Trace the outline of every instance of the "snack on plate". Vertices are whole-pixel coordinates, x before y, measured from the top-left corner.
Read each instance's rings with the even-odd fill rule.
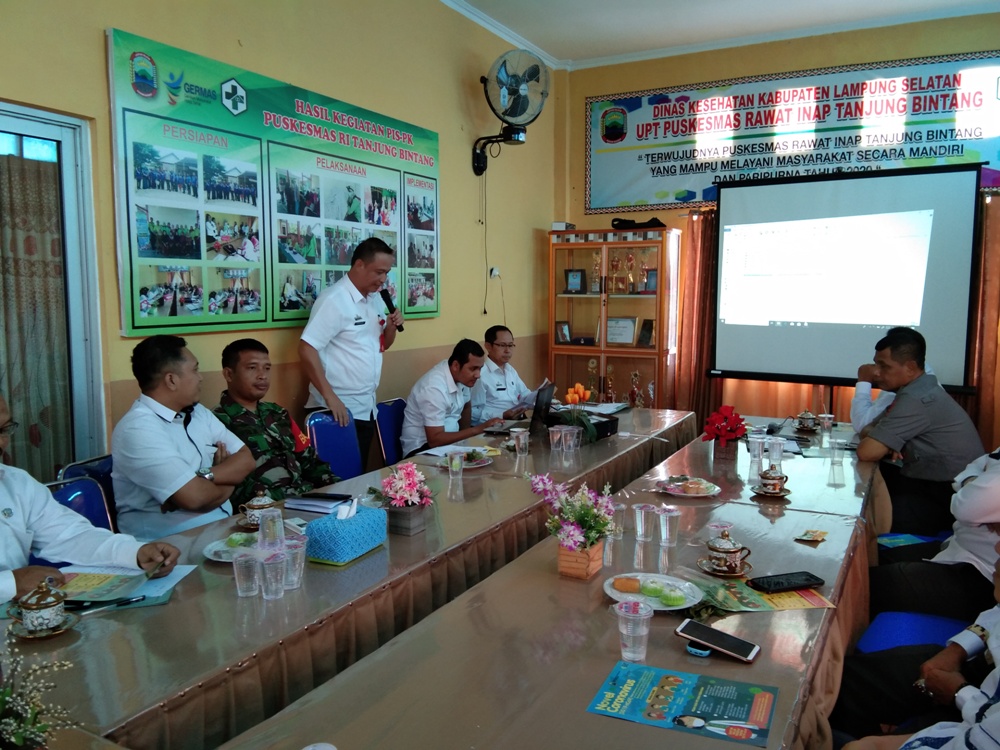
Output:
[[[698,478],[688,480],[680,484],[680,486],[685,494],[707,494],[712,488],[712,484],[703,479],[696,479]]]
[[[237,532],[230,535],[226,541],[226,545],[233,548],[238,547],[245,547],[252,546],[256,541],[257,537],[257,533]]]
[[[640,579],[632,577],[618,577],[613,582],[613,586],[615,589],[624,593],[640,593],[641,584]]]
[[[481,460],[485,457],[484,453],[478,450],[473,449],[466,452],[465,457],[465,463],[474,463]]]
[[[640,592],[644,595],[654,597],[659,597],[664,591],[664,585],[656,580],[648,580],[642,582],[640,586]]]
[[[663,592],[659,596],[659,600],[662,605],[671,607],[683,605],[686,599],[684,593],[678,588],[674,586],[668,585],[663,588]]]

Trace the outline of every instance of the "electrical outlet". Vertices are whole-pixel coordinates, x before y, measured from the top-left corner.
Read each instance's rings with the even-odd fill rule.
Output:
[[[498,278],[500,277],[500,273],[498,268],[496,267],[491,267],[490,270],[490,278]]]

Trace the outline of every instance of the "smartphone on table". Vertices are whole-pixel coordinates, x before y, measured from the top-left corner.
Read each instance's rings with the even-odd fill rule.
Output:
[[[758,577],[747,580],[748,585],[755,589],[764,593],[775,593],[806,588],[814,588],[824,585],[825,581],[814,574],[804,571]]]
[[[752,662],[758,655],[760,651],[760,646],[693,620],[689,618],[684,620],[675,630],[675,634],[690,641],[720,652],[747,663]]]

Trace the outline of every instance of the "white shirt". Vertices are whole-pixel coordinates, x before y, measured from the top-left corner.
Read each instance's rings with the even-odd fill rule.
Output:
[[[223,442],[231,455],[245,446],[241,440],[224,426],[213,413],[200,404],[195,405],[190,423],[185,431],[182,413],[177,413],[146,395],[141,395],[115,427],[112,438],[113,480],[119,528],[144,541],[152,540],[231,516],[232,508],[228,500],[219,507],[206,512],[178,510],[162,514],[161,505],[194,477],[198,469],[212,467],[215,443]]]
[[[27,566],[30,553],[55,562],[121,566],[138,570],[137,553],[142,544],[129,536],[94,527],[84,517],[55,501],[47,488],[21,470],[10,467],[0,467],[0,601],[7,601],[16,595],[16,586],[12,570]]]
[[[525,385],[512,365],[508,363],[502,368],[487,356],[479,381],[471,390],[471,408],[472,424],[476,425],[496,417],[502,418],[504,412],[516,406],[531,391]]]
[[[376,390],[380,380],[382,364],[381,338],[384,321],[381,315],[385,305],[377,293],[362,296],[349,277],[345,276],[320,294],[312,308],[308,322],[300,338],[317,350],[327,380],[335,393],[346,406],[355,420],[369,420],[376,409]],[[317,390],[310,382],[307,408],[327,406]]]
[[[992,580],[994,565],[998,557],[994,545],[1000,540],[1000,536],[990,530],[985,524],[1000,523],[1000,461],[987,454],[974,460],[956,477],[953,486],[956,491],[952,498],[950,509],[956,520],[953,526],[953,536],[947,541],[944,549],[932,559],[934,563],[971,563],[988,579]],[[962,482],[970,477],[976,477],[962,488]]]
[[[455,381],[451,373],[448,361],[444,359],[422,376],[414,385],[407,399],[401,436],[402,452],[406,455],[427,443],[425,426],[443,427],[446,432],[457,432],[459,428],[459,420],[466,403],[470,403],[471,395],[469,387]]]

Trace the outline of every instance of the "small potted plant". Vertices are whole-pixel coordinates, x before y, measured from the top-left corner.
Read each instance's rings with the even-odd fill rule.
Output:
[[[367,492],[376,498],[388,515],[389,531],[408,536],[424,531],[426,524],[424,509],[433,504],[433,494],[427,485],[424,476],[412,462],[404,462],[391,469],[391,474],[381,480],[381,489],[371,486]]]
[[[604,540],[611,530],[614,510],[610,492],[610,485],[606,485],[602,494],[588,488],[584,482],[574,493],[564,484],[554,482],[548,474],[530,476],[532,491],[544,499],[550,513],[546,526],[550,533],[559,539],[558,568],[560,575],[587,580],[596,575],[603,565]]]
[[[713,448],[714,458],[728,460],[735,460],[739,440],[746,432],[745,422],[742,416],[736,412],[733,406],[723,405],[709,416],[704,427],[703,441],[714,441]]]

